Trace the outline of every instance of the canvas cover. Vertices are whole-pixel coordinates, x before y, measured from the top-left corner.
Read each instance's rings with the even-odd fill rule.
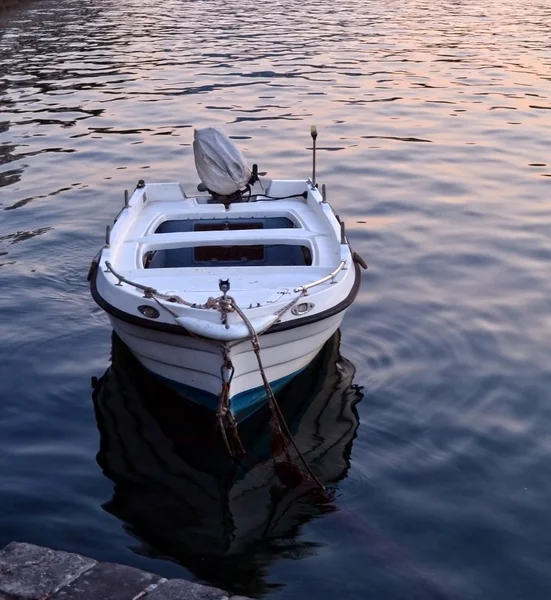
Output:
[[[193,146],[196,169],[201,181],[209,191],[222,195],[230,195],[247,185],[251,177],[251,171],[248,167],[242,154],[221,130],[214,128],[195,129]]]

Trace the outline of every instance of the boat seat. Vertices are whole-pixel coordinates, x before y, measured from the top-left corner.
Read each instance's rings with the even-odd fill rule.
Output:
[[[292,220],[286,217],[237,218],[233,217],[224,219],[172,219],[162,222],[156,229],[154,233],[158,234],[184,232],[244,230],[257,229],[287,229],[296,227]]]

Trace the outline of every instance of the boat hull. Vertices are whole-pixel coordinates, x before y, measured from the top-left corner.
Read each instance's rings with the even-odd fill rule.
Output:
[[[258,363],[250,339],[230,344],[222,344],[187,335],[180,335],[137,326],[110,315],[113,328],[143,366],[193,401],[213,411],[218,409],[223,383],[224,353],[231,362],[234,371],[229,386],[229,399],[230,409],[237,421],[241,421],[251,414],[265,402],[267,397]],[[282,331],[259,335],[260,355],[264,372],[274,392],[279,391],[313,360],[327,341],[339,327],[344,315],[344,311],[325,319]]]

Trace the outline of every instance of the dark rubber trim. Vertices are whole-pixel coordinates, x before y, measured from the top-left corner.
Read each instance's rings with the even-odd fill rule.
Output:
[[[102,298],[97,289],[96,282],[98,266],[96,266],[91,274],[90,281],[91,293],[94,300],[102,309],[114,317],[124,322],[144,328],[172,334],[190,336],[191,334],[181,326],[159,322],[129,314],[115,307]],[[359,291],[361,283],[361,272],[359,264],[354,260],[355,274],[355,279],[354,284],[348,296],[338,304],[318,314],[302,317],[293,321],[276,324],[272,326],[261,335],[280,332],[311,324],[331,317],[347,309],[355,299]]]

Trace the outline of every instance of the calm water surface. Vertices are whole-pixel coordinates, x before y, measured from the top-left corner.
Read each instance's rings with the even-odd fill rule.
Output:
[[[167,576],[190,578],[261,598],[543,600],[551,597],[551,276],[551,10],[545,2],[493,0],[299,2],[99,0],[39,0],[3,18],[0,28],[0,545],[19,539],[138,566]],[[105,226],[122,205],[124,191],[139,180],[180,180],[191,190],[197,183],[191,148],[193,126],[222,126],[251,161],[274,177],[302,178],[310,173],[309,125],[319,126],[319,180],[328,185],[330,200],[347,223],[351,243],[371,264],[360,295],[343,322],[338,371],[322,366],[294,388],[291,405],[305,404],[292,418],[315,467],[336,490],[331,504],[287,496],[290,508],[281,521],[274,518],[264,470],[249,502],[258,507],[258,524],[235,535],[228,555],[226,494],[246,488],[242,474],[228,475],[217,456],[172,401],[112,340],[108,321],[92,302],[85,277],[90,260],[102,243]],[[193,505],[198,453],[213,471],[201,490],[219,505],[198,518]],[[259,472],[263,469],[262,440],[254,440]],[[102,378],[92,395],[90,378]]]

